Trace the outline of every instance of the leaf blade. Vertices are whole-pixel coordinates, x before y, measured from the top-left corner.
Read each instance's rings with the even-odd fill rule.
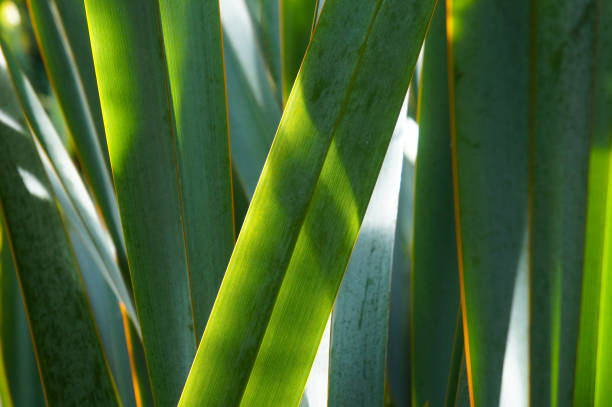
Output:
[[[213,1],[177,3],[173,1],[160,0],[160,8],[171,91],[176,122],[176,143],[180,182],[180,198],[185,236],[197,340],[201,338],[234,245],[234,222],[232,184],[229,144],[229,137],[223,57],[223,51],[219,4]]]
[[[411,289],[412,355],[412,404],[419,407],[427,403],[432,407],[444,405],[444,393],[439,390],[446,386],[451,363],[454,333],[457,322],[456,314],[459,307],[459,288],[455,222],[453,200],[452,160],[450,142],[448,71],[446,41],[446,8],[444,2],[439,1],[425,44],[418,111],[419,135],[416,169],[412,260],[413,264]],[[463,347],[463,332],[459,332]]]

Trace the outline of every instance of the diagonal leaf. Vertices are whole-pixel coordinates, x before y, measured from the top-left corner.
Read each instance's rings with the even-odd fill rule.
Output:
[[[80,1],[76,2],[72,0],[54,0],[64,29],[65,36],[72,52],[78,72],[87,100],[92,118],[94,122],[101,149],[110,174],[110,165],[102,115],[99,98],[92,55],[91,46],[87,24],[84,2]]]
[[[176,126],[176,145],[180,178],[181,200],[197,338],[200,339],[215,299],[234,245],[233,197],[226,98],[224,76],[222,40],[219,5],[216,1],[177,2],[169,0],[160,0],[160,9],[164,32],[165,46]]]
[[[352,256],[336,299],[332,316],[332,325],[329,376],[329,406],[367,405],[380,406],[384,404],[391,275],[391,271],[398,206],[399,190],[402,170],[404,134],[396,131],[393,137],[366,212]]]
[[[530,2],[452,0],[447,3],[449,50],[449,80],[451,129],[458,258],[467,369],[471,406],[486,407],[499,405],[507,341],[512,333],[509,329],[515,282],[527,271],[527,216],[529,137],[529,108]]]
[[[417,406],[443,407],[444,401],[444,389],[448,382],[448,373],[451,366],[454,333],[457,322],[456,316],[459,305],[459,289],[455,221],[454,217],[449,115],[448,78],[445,14],[446,8],[444,2],[439,1],[425,44],[423,60],[423,70],[418,110],[419,134],[416,168],[413,248],[412,255],[413,262],[411,294],[412,405]]]
[[[590,158],[588,170],[588,183],[584,261],[580,307],[580,319],[573,400],[574,406],[582,405],[605,406],[612,404],[611,381],[612,347],[611,343],[612,325],[610,318],[612,314],[612,296],[610,292],[612,281],[612,265],[610,256],[612,229],[612,189],[609,184],[612,179],[612,161],[611,157],[612,143],[612,92],[610,86],[612,78],[612,3],[605,1],[596,1],[594,8],[588,13],[595,13],[596,25],[595,40],[596,48],[592,65],[595,78],[592,84],[594,93],[590,122]]]
[[[0,127],[0,149],[3,153],[3,159],[0,163],[0,203],[29,321],[45,393],[47,405],[119,405],[116,390],[105,360],[88,303],[67,235],[31,136],[1,122]]]
[[[116,248],[126,281],[129,282],[127,271],[127,263],[125,258],[123,236],[112,181],[108,172],[106,156],[100,145],[96,127],[87,99],[79,71],[60,16],[54,0],[28,0],[27,2],[33,26],[48,76],[57,97],[73,140],[79,154],[81,164],[90,183]]]
[[[13,84],[29,126],[35,138],[36,144],[42,145],[41,158],[46,168],[52,185],[61,203],[63,209],[73,221],[75,227],[79,229],[82,237],[91,242],[92,250],[97,251],[93,256],[99,257],[104,266],[99,269],[104,273],[105,279],[120,301],[124,303],[132,320],[138,325],[130,293],[125,284],[115,260],[115,248],[108,238],[103,226],[100,222],[95,207],[79,174],[54,127],[47,115],[28,80],[21,71],[15,59],[4,41],[0,38],[0,46],[4,55],[0,57],[6,61]],[[42,155],[49,156],[48,160]]]
[[[328,0],[282,119],[235,248],[179,405],[297,405],[351,252],[421,46],[435,2],[426,0],[388,0],[348,5],[344,0]],[[389,57],[400,62],[388,65]]]

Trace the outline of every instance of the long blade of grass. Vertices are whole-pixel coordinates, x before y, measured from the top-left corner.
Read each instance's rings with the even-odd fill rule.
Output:
[[[612,393],[610,395],[612,354],[611,335],[612,296],[610,289],[612,282],[612,260],[610,256],[612,239],[612,158],[612,92],[609,86],[612,76],[612,3],[604,1],[596,1],[596,40],[597,48],[595,52],[594,69],[595,79],[593,85],[594,95],[590,120],[591,132],[590,158],[588,172],[588,183],[585,244],[584,249],[584,264],[580,305],[580,319],[573,399],[574,405],[592,405],[600,407],[612,404]]]
[[[589,146],[592,119],[591,112],[596,32],[596,9],[592,1],[560,1],[538,0],[532,8],[531,114],[530,118],[531,142],[531,181],[530,276],[531,284],[530,359],[530,402],[532,406],[572,406],[572,392],[576,362],[576,352],[580,307],[580,295],[584,252]],[[581,402],[575,405],[593,405]]]
[[[379,406],[384,405],[391,273],[403,157],[404,133],[395,132],[388,150],[362,224],[356,244],[336,299],[332,316],[332,323],[329,377],[329,391],[328,406],[364,405]]]
[[[229,135],[224,75],[222,38],[219,5],[217,1],[176,2],[169,0],[159,0],[160,8],[176,127],[176,143],[180,180],[182,208],[197,338],[200,339],[215,299],[234,245],[233,195],[229,143]]]
[[[413,263],[411,293],[412,405],[419,406],[442,407],[444,403],[444,389],[448,381],[448,373],[451,366],[454,334],[459,306],[459,288],[455,223],[453,203],[452,162],[450,143],[448,76],[446,37],[446,8],[443,1],[439,1],[425,44],[418,116],[419,128],[418,150],[416,166],[413,249],[412,254]]]
[[[0,126],[0,150],[4,153],[0,166],[0,203],[28,317],[47,404],[51,406],[62,405],[81,405],[85,404],[105,406],[119,405],[116,390],[103,354],[82,282],[67,235],[31,136],[2,122]]]
[[[113,0],[86,0],[85,4],[115,186],[118,197],[137,309],[143,336],[144,349],[155,403],[159,406],[173,405],[177,402],[196,349],[196,331],[189,279],[190,273],[185,236],[181,182],[179,178],[183,164],[177,127],[185,124],[175,122],[174,113],[173,99],[166,61],[159,4],[156,0],[133,1]]]
[[[107,234],[96,213],[96,209],[78,172],[54,127],[47,115],[28,80],[21,71],[15,59],[4,41],[0,38],[0,44],[3,54],[0,58],[5,58],[16,93],[23,108],[23,112],[36,141],[40,143],[44,152],[40,155],[48,155],[53,173],[57,173],[61,187],[55,188],[56,194],[60,189],[65,191],[66,198],[62,205],[63,209],[68,212],[74,223],[80,225],[83,232],[82,236],[90,240],[97,251],[104,265],[100,270],[105,274],[105,279],[117,296],[120,302],[124,303],[132,320],[139,326],[130,292],[126,285],[115,259],[116,247],[109,241]]]
[[[449,80],[451,129],[458,257],[468,382],[472,407],[498,406],[500,401],[503,366],[509,330],[515,283],[520,270],[526,273],[528,171],[529,143],[529,111],[530,1],[516,2],[449,0],[447,4],[447,27],[449,42]]]
[[[285,105],[290,93],[299,70],[310,39],[313,27],[313,21],[317,13],[317,0],[279,0],[281,60],[281,69],[283,105]]]
[[[58,10],[54,0],[27,0],[32,23],[47,72],[80,158],[80,162],[89,181],[114,243],[128,285],[129,282],[122,230],[112,181],[109,174],[105,154],[100,146],[99,137],[77,66]]]
[[[180,401],[180,405],[297,405],[329,315],[390,139],[435,3],[427,0],[388,0],[355,4],[340,0],[328,0],[293,90],[251,204]],[[388,65],[390,57],[400,62]]]

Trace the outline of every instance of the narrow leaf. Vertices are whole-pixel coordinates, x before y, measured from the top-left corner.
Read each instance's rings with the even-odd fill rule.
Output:
[[[94,122],[100,146],[110,174],[110,164],[99,97],[88,29],[84,2],[80,1],[76,2],[72,0],[54,0],[57,7],[62,25],[64,29],[64,33],[73,55],[74,59],[87,100],[92,118]]]
[[[425,43],[423,69],[418,119],[419,123],[419,135],[416,168],[413,249],[412,253],[413,263],[411,291],[411,303],[412,402],[414,406],[442,407],[444,403],[444,389],[448,382],[448,373],[451,366],[454,334],[459,306],[459,288],[455,223],[453,203],[452,162],[450,142],[448,76],[446,37],[446,8],[443,1],[438,1],[437,8]]]
[[[426,0],[391,0],[347,5],[345,0],[328,0],[286,108],[235,248],[179,405],[297,405],[328,318],[401,107],[435,2]],[[388,64],[390,57],[398,64]]]
[[[219,5],[216,1],[177,2],[169,0],[161,0],[160,5],[172,97],[176,122],[176,145],[180,178],[181,200],[197,338],[200,339],[215,299],[234,245],[233,197],[226,98],[224,76],[222,40]]]

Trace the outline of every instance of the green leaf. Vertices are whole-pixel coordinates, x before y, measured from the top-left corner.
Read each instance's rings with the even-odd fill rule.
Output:
[[[317,0],[279,0],[281,60],[282,87],[283,105],[286,103],[301,65],[305,53],[308,46],[313,29],[313,22],[317,14]]]
[[[22,293],[25,303],[47,402],[49,406],[64,405],[119,405],[116,390],[103,354],[82,282],[67,235],[31,136],[3,121],[0,125],[0,149],[3,153],[3,159],[0,163],[0,205],[4,217],[14,262],[18,273]]]
[[[426,41],[424,51],[420,101],[418,109],[419,135],[416,171],[413,248],[412,252],[413,264],[411,289],[412,339],[411,343],[412,363],[412,405],[417,406],[443,407],[444,403],[444,389],[448,382],[448,374],[451,364],[454,332],[456,328],[459,305],[459,285],[457,259],[456,234],[453,201],[452,157],[450,143],[448,76],[446,36],[446,9],[444,1],[439,1]]]
[[[2,219],[0,219],[0,225],[3,229],[0,250],[0,259],[1,313],[0,332],[2,344],[1,351],[8,378],[11,396],[16,406],[45,406],[41,383],[25,311],[9,246]]]
[[[160,0],[160,8],[176,127],[176,146],[181,188],[180,195],[182,210],[197,338],[200,339],[215,299],[234,245],[233,196],[223,58],[219,4],[215,1],[176,2],[169,0]]]
[[[569,1],[539,0],[532,10],[532,38],[530,130],[532,139],[531,154],[531,205],[530,246],[531,262],[530,379],[530,403],[534,406],[555,406],[594,405],[585,401],[572,404],[572,391],[576,369],[576,346],[578,334],[582,272],[584,255],[589,147],[592,119],[593,81],[597,12],[595,2],[588,0]]]
[[[179,175],[182,157],[178,146],[168,74],[165,57],[159,6],[156,0],[129,2],[121,0],[86,0],[85,4],[115,186],[117,193],[126,243],[136,305],[143,336],[144,349],[156,406],[174,405],[178,399],[196,350],[196,329],[192,305]]]
[[[235,248],[179,405],[297,405],[337,292],[391,136],[435,3],[427,0],[390,0],[355,4],[340,0],[330,0],[326,4],[282,119]],[[398,60],[397,64],[388,64],[389,59]]]
[[[71,135],[80,157],[80,162],[89,181],[112,238],[115,244],[126,282],[129,284],[122,231],[112,181],[109,174],[105,154],[100,146],[99,137],[76,62],[65,32],[63,24],[54,0],[28,0],[28,6],[33,26],[48,75],[67,123]]]
[[[402,170],[404,134],[400,132],[395,132],[369,203],[349,264],[336,299],[332,316],[332,323],[329,377],[329,406],[367,405],[380,406],[384,404],[389,314],[389,305],[392,259],[393,255],[400,183]]]
[[[527,273],[528,213],[529,168],[530,36],[530,1],[522,1],[510,3],[493,0],[474,2],[470,0],[453,0],[448,3],[449,79],[451,129],[455,199],[455,216],[457,220],[457,243],[468,380],[472,407],[497,406],[500,402],[502,377],[508,337],[513,335],[509,325],[514,298],[515,284],[519,284],[517,293],[524,289],[516,280]],[[526,376],[527,372],[517,372],[517,378]]]
[[[610,86],[612,79],[612,3],[605,1],[597,1],[594,6],[596,10],[588,10],[589,13],[596,13],[595,51],[592,62],[587,60],[594,72],[592,108],[589,124],[591,132],[590,139],[590,158],[588,170],[588,184],[584,262],[580,308],[580,320],[573,400],[575,406],[582,405],[606,406],[612,404],[611,383],[612,347],[611,343],[612,324],[610,320],[612,313],[612,296],[610,292],[612,285],[612,263],[610,258],[612,229],[612,189],[610,185],[612,178],[612,161],[611,157],[612,141],[612,90]]]
[[[131,295],[125,284],[115,260],[116,247],[110,242],[106,232],[97,215],[96,208],[89,195],[87,189],[53,125],[47,115],[28,80],[21,71],[15,59],[4,41],[0,38],[0,43],[4,56],[0,56],[7,64],[9,73],[29,126],[38,145],[42,146],[41,158],[46,168],[51,184],[64,212],[79,231],[81,235],[91,247],[92,255],[100,259],[103,265],[100,269],[104,274],[105,279],[119,300],[124,303],[131,318],[138,325]]]

